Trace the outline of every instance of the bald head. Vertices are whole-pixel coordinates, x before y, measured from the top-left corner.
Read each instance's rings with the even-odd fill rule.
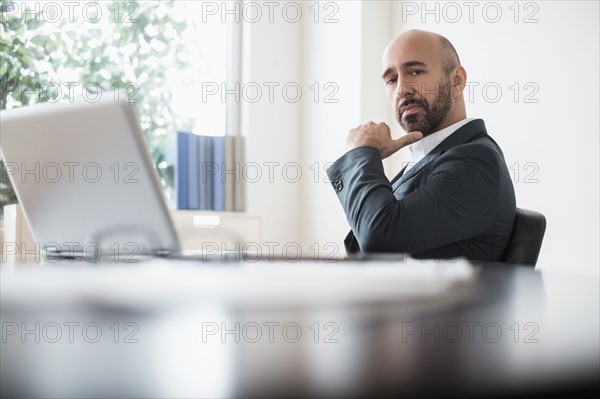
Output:
[[[448,76],[454,68],[460,65],[460,60],[457,51],[450,41],[445,37],[437,33],[420,30],[410,30],[398,36],[389,43],[384,52],[383,58],[385,63],[386,56],[389,55],[390,49],[396,47],[404,45],[413,46],[420,46],[436,53],[443,71]]]
[[[458,54],[456,50],[449,40],[445,37],[441,35],[435,34],[438,36],[440,45],[440,53],[442,62],[442,66],[445,73],[449,75],[454,68],[460,65],[460,60]]]

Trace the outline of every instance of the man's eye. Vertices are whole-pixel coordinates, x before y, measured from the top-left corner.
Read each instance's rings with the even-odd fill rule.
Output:
[[[397,78],[391,78],[387,80],[386,83],[387,85],[394,84],[397,80]]]
[[[425,71],[421,70],[413,70],[412,72],[411,70],[411,75],[415,76],[418,75],[422,74]]]

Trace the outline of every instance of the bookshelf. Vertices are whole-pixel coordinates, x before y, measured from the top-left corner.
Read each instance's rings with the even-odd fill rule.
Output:
[[[206,245],[224,246],[225,250],[235,249],[236,243],[242,248],[248,244],[255,244],[262,245],[262,222],[260,217],[243,212],[232,212],[185,210],[172,210],[171,213],[180,241],[183,251],[193,251],[206,249]]]
[[[262,245],[262,222],[260,217],[243,212],[228,212],[185,210],[171,210],[171,214],[183,251],[199,251],[206,250],[213,251],[217,248],[228,250],[235,250],[237,244],[242,250],[245,245],[250,244]],[[31,249],[35,248],[35,243],[20,205],[15,204],[4,207],[4,213],[3,228],[0,232],[0,255],[9,243],[19,243],[16,254],[20,256],[22,247]]]

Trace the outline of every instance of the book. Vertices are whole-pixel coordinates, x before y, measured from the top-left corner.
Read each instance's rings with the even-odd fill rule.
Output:
[[[242,173],[245,166],[245,140],[243,136],[236,136],[234,139],[234,157],[236,165],[236,178],[234,184],[234,211],[245,211],[246,207],[245,190],[245,182]]]
[[[235,207],[234,195],[235,189],[235,181],[237,176],[234,151],[235,141],[235,137],[231,136],[224,136],[224,161],[223,166],[221,169],[221,175],[224,182],[225,211],[234,211]]]
[[[188,209],[192,209],[195,210],[200,209],[200,181],[199,172],[200,170],[198,144],[199,140],[198,136],[192,133],[188,133],[188,199]]]
[[[174,171],[174,189],[176,208],[179,209],[189,209],[188,172],[188,156],[189,152],[188,147],[188,133],[182,132],[177,132],[176,139],[176,143],[173,163]]]
[[[213,160],[215,168],[215,172],[213,176],[213,209],[216,211],[225,211],[225,181],[222,172],[225,166],[225,137],[221,136],[212,137],[213,141]]]
[[[213,137],[209,136],[198,136],[199,169],[199,186],[200,190],[199,195],[199,209],[204,210],[214,210],[214,203],[213,196],[214,186],[213,175],[217,173],[213,160]]]

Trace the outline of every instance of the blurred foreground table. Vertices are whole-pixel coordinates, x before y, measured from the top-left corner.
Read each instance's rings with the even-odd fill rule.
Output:
[[[228,261],[143,259],[136,263],[108,262],[88,263],[69,260],[21,263],[18,259],[3,259],[0,275],[2,341],[0,355],[1,397],[193,397],[306,396],[325,397],[381,395],[424,396],[459,394],[466,396],[511,396],[515,394],[559,394],[570,397],[598,390],[600,370],[599,331],[599,278],[597,268],[537,271],[531,268],[496,264],[473,264],[462,260],[424,261],[403,257],[385,257],[373,259],[334,261],[269,259]]]

